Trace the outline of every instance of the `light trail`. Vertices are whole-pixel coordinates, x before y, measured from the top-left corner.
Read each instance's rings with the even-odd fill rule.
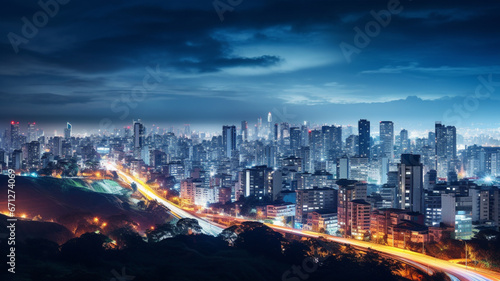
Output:
[[[224,228],[212,222],[209,222],[203,219],[193,215],[174,204],[165,199],[159,195],[142,181],[123,172],[116,168],[117,167],[109,162],[105,164],[108,170],[116,171],[120,177],[130,184],[133,182],[137,183],[138,191],[142,194],[149,200],[154,200],[168,208],[172,214],[178,218],[189,218],[196,219],[199,223],[205,233],[211,235],[216,236],[221,233]]]

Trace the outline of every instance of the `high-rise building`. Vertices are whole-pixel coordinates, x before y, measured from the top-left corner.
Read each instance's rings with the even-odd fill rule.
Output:
[[[329,151],[333,150],[337,152],[340,152],[342,148],[342,127],[340,126],[336,126],[334,125],[330,126],[324,125],[326,126],[322,126],[322,147],[323,151],[322,154],[322,158],[326,159],[328,157]]]
[[[296,227],[302,227],[303,224],[307,223],[307,213],[320,210],[333,210],[337,209],[337,199],[338,191],[334,189],[324,188],[315,188],[313,189],[304,189],[296,190],[296,214],[295,219]]]
[[[186,137],[190,137],[191,135],[191,131],[190,124],[184,124],[184,134]]]
[[[247,121],[242,121],[241,124],[241,133],[243,141],[248,141],[248,125]]]
[[[384,156],[388,158],[391,163],[394,159],[394,125],[392,121],[381,121],[380,124],[380,139],[382,147],[382,156]]]
[[[337,211],[339,228],[340,234],[350,236],[351,234],[352,221],[351,218],[351,210],[349,203],[354,200],[361,200],[363,201],[367,199],[367,184],[353,180],[342,179],[337,181],[337,185],[339,186],[338,196]]]
[[[245,169],[243,174],[244,186],[244,195],[247,197],[252,196],[260,200],[267,196],[271,198],[281,191],[281,172],[277,171],[276,177],[280,177],[273,180],[274,169],[266,166],[257,166],[247,169]]]
[[[277,147],[274,145],[266,145],[264,148],[264,152],[265,164],[269,167],[277,167]]]
[[[134,153],[135,157],[140,158],[141,154],[142,148],[145,144],[145,127],[142,123],[140,119],[139,118],[136,122],[135,119],[133,123],[134,135]]]
[[[321,160],[321,156],[322,148],[323,144],[320,130],[312,130],[308,132],[309,136],[309,144],[311,148],[311,157],[312,161],[319,161]]]
[[[301,139],[301,131],[299,127],[293,127],[291,128],[290,129],[290,149],[293,151],[299,148],[300,147]]]
[[[348,202],[349,223],[347,226],[347,231],[343,232],[347,235],[350,235],[359,239],[365,238],[364,237],[370,230],[370,214],[371,208],[371,204],[362,199],[356,199]]]
[[[71,138],[72,130],[72,126],[68,121],[66,127],[64,130],[64,135],[65,139],[69,139]]]
[[[41,156],[41,147],[39,142],[37,141],[33,141],[29,143],[28,144],[28,152],[27,163],[30,167],[34,167],[34,168],[39,164]]]
[[[398,195],[398,206],[400,209],[404,209],[416,212],[424,213],[424,205],[423,180],[423,166],[420,161],[420,155],[404,154],[401,157],[401,163],[398,164],[398,182],[399,186]]]
[[[448,173],[451,169],[450,161],[457,159],[457,147],[456,128],[453,126],[445,126],[440,122],[436,122],[435,127],[435,140],[436,160],[436,164],[438,175],[438,177],[443,178],[447,177]]]
[[[17,149],[21,147],[20,139],[19,122],[12,121],[11,123],[10,132],[10,146],[11,150]]]
[[[350,135],[350,136],[346,138],[346,153],[350,156],[354,156],[358,154],[359,152],[359,139],[358,135]]]
[[[275,123],[274,126],[274,136],[273,140],[276,141],[278,141],[279,130],[279,126],[278,123]]]
[[[428,145],[432,147],[433,148],[435,148],[436,139],[435,139],[436,137],[435,132],[430,131],[429,133],[428,131]]]
[[[236,128],[234,125],[230,126],[224,125],[223,128],[223,150],[226,157],[230,158],[234,155],[233,154],[236,149]]]
[[[61,137],[57,136],[52,139],[52,152],[54,156],[64,157],[63,156],[63,140]]]
[[[22,161],[23,155],[22,150],[18,149],[15,149],[12,154],[12,169],[17,170],[21,169],[22,167]]]
[[[34,122],[28,122],[27,133],[27,137],[28,137],[27,141],[29,142],[36,141],[37,139],[36,123]]]
[[[400,140],[399,146],[400,150],[400,154],[406,154],[410,153],[410,143],[408,131],[404,129],[403,128],[400,132],[400,137],[399,142]]]
[[[360,157],[370,158],[371,154],[370,153],[371,142],[370,137],[370,121],[364,119],[360,119],[358,123],[358,129],[359,153],[358,153]]]

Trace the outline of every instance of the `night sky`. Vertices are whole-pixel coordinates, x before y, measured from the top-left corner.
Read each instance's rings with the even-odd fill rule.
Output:
[[[159,124],[220,125],[248,120],[251,124],[271,111],[275,121],[348,124],[356,125],[359,118],[367,118],[375,124],[382,120],[394,120],[397,127],[432,129],[437,120],[460,127],[499,128],[500,88],[500,2],[460,0],[454,1],[380,1],[263,1],[259,0],[199,1],[66,1],[43,23],[43,9],[34,1],[8,0],[0,10],[1,23],[0,62],[0,122],[4,128],[13,119],[23,122],[36,121],[48,128],[64,126],[65,122],[72,122],[75,128],[97,128],[102,120],[120,126],[138,118]],[[355,45],[356,28],[363,31],[370,22],[372,27],[370,41],[366,46]],[[389,22],[373,25],[374,14],[392,5],[394,9]],[[25,27],[23,36],[24,16],[32,25],[34,14],[40,26],[36,32]],[[347,60],[340,47],[348,45],[356,49]]]

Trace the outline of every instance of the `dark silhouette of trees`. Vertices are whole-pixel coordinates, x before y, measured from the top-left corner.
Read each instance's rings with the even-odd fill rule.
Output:
[[[61,248],[61,254],[64,259],[75,262],[81,262],[87,264],[94,264],[99,261],[104,254],[105,250],[104,244],[111,242],[109,238],[101,234],[91,233],[87,233],[77,238],[72,239],[65,243]]]
[[[176,224],[177,229],[177,233],[182,235],[195,234],[199,234],[201,233],[203,229],[202,228],[199,224],[198,220],[189,218],[181,218]]]
[[[165,223],[167,224],[156,225],[154,229],[149,229],[146,231],[147,239],[148,237],[148,242],[159,242],[165,239],[175,237],[179,232],[177,226],[169,223]]]
[[[219,237],[238,248],[244,249],[252,253],[260,255],[264,255],[272,257],[276,257],[281,256],[281,247],[284,240],[282,235],[274,231],[270,228],[259,222],[243,222],[242,224],[229,227],[221,233]]]
[[[147,231],[148,242],[143,241],[142,237],[132,228],[126,225],[108,233],[109,237],[95,233],[87,233],[78,238],[71,239],[60,247],[55,243],[42,240],[28,240],[20,246],[19,259],[24,262],[18,276],[25,280],[50,281],[71,280],[110,280],[117,277],[111,271],[122,273],[123,267],[127,274],[137,280],[224,280],[232,281],[277,280],[306,280],[298,275],[307,276],[307,280],[333,280],[337,281],[368,280],[383,281],[404,280],[395,273],[403,270],[401,264],[384,258],[372,251],[363,252],[352,247],[338,244],[324,239],[295,239],[287,240],[262,223],[254,222],[247,222],[227,228],[217,237],[202,234],[194,235],[183,235],[200,229],[197,220],[185,219],[175,224],[161,224]],[[417,270],[407,267],[408,275],[426,281],[442,281],[447,279],[445,275],[437,273],[429,277]],[[121,247],[113,248],[112,238]]]
[[[138,248],[144,246],[146,242],[143,239],[134,229],[129,226],[125,226],[125,227],[115,229],[108,234],[110,238],[111,238],[116,241],[118,246],[121,248]]]

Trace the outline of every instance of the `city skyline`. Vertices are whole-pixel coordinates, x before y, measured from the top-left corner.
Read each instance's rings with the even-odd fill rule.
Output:
[[[500,280],[500,32],[500,1],[364,0],[202,0],[184,1],[132,0],[84,1],[57,0],[9,1],[0,10],[0,64],[0,212],[0,251],[4,259],[0,279],[23,280],[189,280],[246,281],[263,280],[478,281]]]
[[[121,125],[110,123],[108,127],[92,126],[81,123],[68,122],[66,121],[46,126],[37,122],[21,122],[13,119],[4,126],[0,125],[0,130],[5,131],[9,131],[11,122],[19,123],[20,132],[24,135],[28,135],[30,130],[30,126],[34,126],[47,137],[60,136],[64,136],[67,124],[72,123],[71,126],[77,125],[76,130],[72,130],[72,134],[79,137],[86,136],[104,134],[109,135],[122,132],[127,128],[132,128],[136,118],[127,123],[121,123]],[[184,131],[187,126],[193,133],[204,133],[210,136],[215,135],[222,135],[221,126],[232,125],[236,127],[238,134],[241,134],[241,122],[247,122],[247,135],[255,138],[255,127],[260,123],[260,117],[253,122],[249,120],[243,120],[239,122],[223,122],[219,124],[212,124],[208,125],[198,124],[161,124],[143,119],[143,124],[146,126],[147,134],[154,132],[159,133],[164,133],[173,130],[172,132],[184,134]],[[427,138],[429,132],[433,132],[436,123],[444,123],[441,121],[437,121],[427,124],[423,124],[422,128],[418,130],[412,129],[405,127],[396,121],[384,120],[378,121],[372,120],[368,120],[370,124],[370,138],[377,138],[382,142],[380,127],[382,123],[391,122],[393,129],[393,137],[399,136],[400,132],[406,130],[410,139],[423,138]],[[481,137],[492,140],[498,140],[500,137],[500,129],[464,128],[457,127],[457,136],[460,136],[461,140]],[[352,124],[324,123],[321,124],[304,121],[296,123],[280,122],[272,122],[272,125],[286,123],[292,126],[301,126],[305,124],[312,129],[320,129],[324,125],[341,126],[344,132],[342,136],[344,142],[349,135],[344,133],[348,130],[358,130],[356,123],[360,120],[367,120],[365,119],[360,119]],[[483,145],[488,145],[488,143],[480,143]],[[445,125],[453,126],[450,123]]]

